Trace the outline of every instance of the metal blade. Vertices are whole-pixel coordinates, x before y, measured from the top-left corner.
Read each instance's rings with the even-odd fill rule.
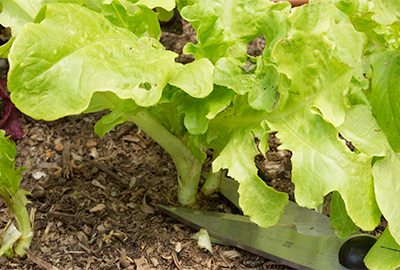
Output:
[[[338,263],[338,252],[341,246],[347,239],[340,239],[334,235],[330,236],[308,235],[302,234],[287,226],[275,226],[268,228],[262,228],[252,222],[245,216],[228,214],[216,212],[211,212],[182,208],[163,206],[159,206],[160,209],[177,220],[196,229],[205,228],[211,236],[221,239],[228,244],[283,264],[299,269],[347,269]],[[313,225],[317,227],[319,223]]]

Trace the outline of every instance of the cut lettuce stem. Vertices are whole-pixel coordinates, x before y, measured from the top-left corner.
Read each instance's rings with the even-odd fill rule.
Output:
[[[212,168],[208,174],[206,180],[201,189],[201,192],[206,196],[211,195],[211,194],[219,191],[222,179],[222,178],[226,176],[227,170],[223,169],[218,170],[217,172],[213,172]],[[213,162],[219,154],[219,152],[214,149],[213,152]]]
[[[187,146],[172,134],[149,113],[144,111],[140,111],[134,115],[130,114],[125,114],[126,118],[134,123],[154,140],[172,157],[178,172],[178,202],[183,205],[190,205],[195,202],[198,189],[199,181],[202,169],[202,162],[195,158]]]
[[[222,169],[214,173],[211,169],[207,176],[206,180],[201,189],[201,192],[205,195],[207,196],[215,192],[218,192],[220,188],[220,183],[221,185],[222,178],[226,176],[226,170]]]
[[[26,205],[28,201],[25,196],[27,192],[21,189],[12,195],[10,195],[5,188],[0,188],[0,196],[3,197],[9,208],[14,215],[17,225],[18,230],[21,234],[18,239],[13,248],[8,246],[8,250],[5,251],[6,254],[12,254],[12,249],[15,255],[22,257],[26,254],[26,249],[29,249],[33,236],[33,231],[31,225],[30,218],[27,210]]]

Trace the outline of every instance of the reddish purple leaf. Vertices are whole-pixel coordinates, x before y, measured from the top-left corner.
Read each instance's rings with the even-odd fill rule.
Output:
[[[4,111],[1,113],[0,124],[0,129],[6,130],[6,136],[11,135],[11,139],[15,140],[19,139],[23,137],[23,132],[19,120],[19,112],[15,106],[11,101],[6,86],[8,80],[4,79],[0,81],[0,98],[4,100],[6,103]]]

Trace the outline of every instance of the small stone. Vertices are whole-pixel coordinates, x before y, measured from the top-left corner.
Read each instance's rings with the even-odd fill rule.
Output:
[[[40,171],[38,171],[34,173],[33,172],[32,177],[37,180],[38,180],[46,176],[46,174]]]

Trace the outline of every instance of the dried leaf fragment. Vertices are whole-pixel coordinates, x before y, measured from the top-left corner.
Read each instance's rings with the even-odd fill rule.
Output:
[[[89,210],[89,212],[98,212],[104,210],[106,207],[106,205],[101,203],[99,204],[96,205],[96,206]]]
[[[150,270],[152,269],[148,263],[145,257],[142,256],[142,257],[138,259],[134,259],[134,261],[136,265],[136,269],[139,270]]]
[[[198,241],[198,245],[200,248],[204,248],[208,250],[212,255],[213,252],[211,242],[209,235],[206,229],[202,229],[191,238],[199,240]]]
[[[153,214],[155,212],[154,208],[147,205],[146,200],[146,196],[143,197],[142,205],[140,207],[141,211],[147,214]]]

